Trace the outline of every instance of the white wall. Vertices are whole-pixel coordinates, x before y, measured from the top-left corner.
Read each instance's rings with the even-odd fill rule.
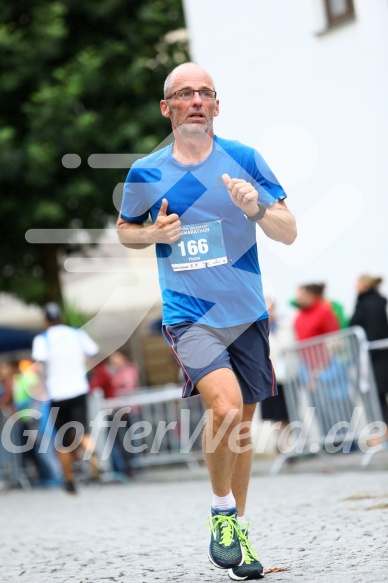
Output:
[[[268,280],[267,291],[272,292],[283,310],[298,284],[315,280],[326,281],[328,295],[344,303],[348,313],[352,312],[355,298],[354,279],[363,272],[384,276],[386,281],[382,291],[388,294],[388,205],[387,122],[388,84],[385,69],[388,55],[387,0],[355,0],[356,20],[320,36],[315,33],[322,28],[322,0],[183,0],[190,35],[192,59],[206,68],[213,75],[222,110],[215,124],[216,133],[227,138],[237,139],[259,149],[288,193],[288,205],[296,214],[300,233],[297,241],[291,248],[270,242],[259,234],[261,265]]]

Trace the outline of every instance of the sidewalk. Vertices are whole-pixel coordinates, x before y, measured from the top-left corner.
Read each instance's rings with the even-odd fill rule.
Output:
[[[1,579],[10,583],[106,583],[110,581],[120,583],[204,583],[230,581],[227,573],[212,567],[207,559],[208,533],[204,527],[209,509],[210,487],[204,467],[196,471],[178,469],[167,472],[146,472],[139,480],[126,485],[101,485],[81,486],[78,496],[70,496],[59,490],[46,490],[0,492],[0,513],[2,521],[0,540]],[[365,583],[388,583],[387,554],[388,511],[388,472],[376,469],[372,470],[323,473],[318,470],[296,472],[295,466],[278,476],[261,475],[259,465],[256,461],[251,483],[247,513],[251,521],[251,539],[265,567],[291,566],[289,571],[266,575],[267,582],[350,583],[361,580]]]

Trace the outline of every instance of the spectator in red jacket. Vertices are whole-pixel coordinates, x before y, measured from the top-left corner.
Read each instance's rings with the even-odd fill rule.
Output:
[[[117,397],[131,394],[137,390],[139,381],[139,373],[137,365],[133,362],[122,352],[118,350],[109,357],[109,363],[112,374],[112,383],[116,398]]]
[[[115,352],[109,357],[94,367],[89,379],[90,390],[99,389],[103,391],[104,399],[114,399],[129,394],[133,390],[126,390],[127,384],[132,389],[132,385],[137,384],[137,367],[136,370],[136,376],[129,374],[126,366],[128,361],[124,355],[120,352]],[[128,476],[133,476],[135,472],[133,468],[133,462],[132,457],[128,451],[124,448],[124,436],[130,425],[130,419],[128,411],[120,415],[120,421],[126,421],[126,425],[117,427],[112,426],[118,409],[113,409],[113,412],[107,416],[107,420],[111,422],[113,441],[111,444],[111,451],[110,462],[114,472]],[[107,439],[112,439],[110,433],[108,433]],[[117,368],[113,366],[117,362]],[[122,367],[118,366],[122,363]],[[116,376],[119,371],[119,376]]]
[[[296,302],[299,310],[294,322],[295,337],[299,341],[307,340],[318,336],[339,330],[340,326],[337,318],[331,305],[324,297],[325,284],[320,284],[313,283],[300,286],[297,291]],[[313,370],[325,368],[329,363],[330,357],[326,349],[323,346],[316,350],[307,349],[303,351],[303,356],[308,369]]]
[[[91,390],[98,388],[102,390],[104,395],[104,399],[110,399],[116,396],[112,382],[112,374],[108,366],[108,359],[106,359],[96,365],[92,370],[89,377],[89,386]]]
[[[296,300],[299,310],[294,323],[296,337],[298,341],[309,339],[313,337],[339,330],[340,326],[337,318],[330,303],[324,297],[325,284],[309,284],[303,285],[298,288]]]
[[[319,427],[320,435],[326,436],[334,424],[343,420],[342,412],[338,418],[336,409],[332,405],[327,384],[323,381],[324,375],[328,375],[332,364],[332,360],[329,349],[323,344],[305,347],[301,350],[302,363],[301,370],[308,388],[310,405],[314,407]],[[340,326],[338,319],[330,303],[324,297],[324,284],[313,284],[299,286],[296,299],[299,310],[294,323],[295,335],[298,341],[306,340],[339,330]]]

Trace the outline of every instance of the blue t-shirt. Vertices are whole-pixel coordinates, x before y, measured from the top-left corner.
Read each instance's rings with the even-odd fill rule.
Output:
[[[236,141],[221,139],[215,136],[213,150],[205,160],[198,164],[182,165],[173,158],[170,145],[136,162],[130,170],[124,188],[121,217],[130,222],[143,223],[150,217],[155,221],[164,197],[168,200],[168,214],[175,213],[180,217],[183,233],[182,239],[173,245],[157,244],[156,251],[163,306],[163,324],[168,325],[185,321],[198,323],[219,328],[249,323],[268,317],[263,293],[256,241],[256,224],[246,220],[243,211],[233,203],[222,180],[222,174],[227,173],[233,178],[242,178],[252,183],[258,192],[260,202],[268,207],[287,196],[266,163],[257,151]]]

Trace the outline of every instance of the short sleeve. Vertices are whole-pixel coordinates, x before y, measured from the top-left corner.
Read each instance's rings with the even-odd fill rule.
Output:
[[[241,170],[240,176],[252,184],[259,194],[259,200],[264,206],[269,207],[275,203],[287,198],[286,193],[267,163],[259,152],[252,147],[246,146],[237,141],[226,141],[216,137],[217,144],[238,164]]]
[[[32,356],[33,360],[37,361],[41,361],[43,362],[47,360],[48,354],[48,346],[46,337],[44,335],[40,334],[33,339],[32,350]]]
[[[134,165],[129,172],[124,185],[123,193],[123,197],[120,215],[123,219],[132,222],[143,223],[148,219],[151,205],[147,190],[147,185],[154,183],[159,182],[161,178],[161,171],[157,168],[140,168]]]
[[[252,176],[256,182],[255,185],[259,195],[259,200],[263,205],[268,207],[273,205],[275,203],[285,199],[287,195],[274,174],[260,153],[255,150],[252,162]]]

